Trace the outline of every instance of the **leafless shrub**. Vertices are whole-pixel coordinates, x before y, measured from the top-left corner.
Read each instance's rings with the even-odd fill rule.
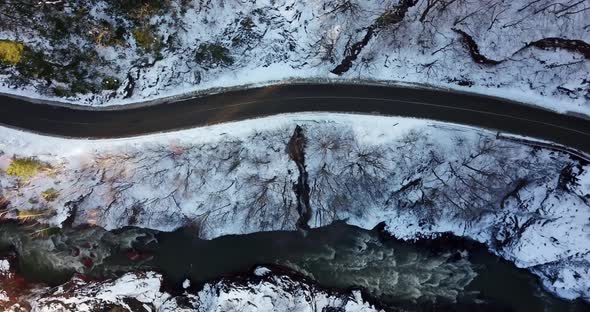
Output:
[[[358,0],[329,0],[324,3],[324,9],[327,15],[344,15],[349,16],[353,18],[359,15],[361,10],[361,6],[359,5]]]
[[[551,185],[566,161],[561,155],[549,161],[546,156],[527,147],[500,140],[489,134],[457,131],[449,143],[433,141],[427,131],[410,131],[390,144],[363,145],[354,140],[350,148],[342,148],[338,143],[338,134],[327,131],[315,138],[318,142],[310,141],[308,153],[316,153],[319,164],[317,168],[310,171],[310,177],[315,221],[318,225],[327,224],[337,219],[353,215],[362,216],[365,209],[380,209],[406,211],[416,214],[424,225],[436,223],[443,215],[461,220],[468,226],[477,222],[487,215],[499,213],[511,198],[517,198],[516,203],[525,211],[528,203],[519,199],[520,194],[537,185]],[[345,157],[333,157],[344,152]]]
[[[323,32],[311,47],[311,56],[320,58],[321,63],[327,63],[334,64],[339,56],[338,55],[337,46],[339,38],[339,34],[337,34],[332,31]]]
[[[251,222],[256,221],[262,230],[277,229],[286,228],[296,220],[294,210],[295,206],[291,199],[291,189],[289,181],[281,179],[277,176],[270,178],[262,177],[258,173],[247,178],[246,183],[251,186],[247,195],[250,199],[243,208],[247,209],[246,217],[247,221]],[[278,197],[280,201],[275,200]]]

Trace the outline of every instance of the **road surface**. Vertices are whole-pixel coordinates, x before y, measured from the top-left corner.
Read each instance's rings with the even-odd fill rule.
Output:
[[[147,106],[142,106],[116,110],[90,110],[31,103],[24,99],[5,96],[0,96],[0,124],[34,132],[67,137],[90,138],[106,138],[123,137],[188,128],[223,122],[240,120],[283,113],[323,111],[334,112],[373,113],[383,115],[418,117],[479,127],[552,141],[590,153],[590,120],[579,117],[561,114],[501,99],[464,93],[412,88],[361,85],[324,84],[312,85],[296,84],[275,86],[228,92],[199,98],[184,99]]]

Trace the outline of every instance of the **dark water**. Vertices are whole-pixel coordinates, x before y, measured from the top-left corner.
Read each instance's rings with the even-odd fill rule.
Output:
[[[43,239],[33,239],[17,225],[0,225],[0,248],[5,250],[11,246],[19,253],[20,270],[27,279],[56,285],[70,278],[75,271],[98,277],[113,277],[128,271],[143,269],[154,269],[164,274],[167,287],[176,288],[187,278],[195,285],[223,277],[231,278],[237,275],[250,273],[258,265],[280,267],[318,282],[322,286],[335,289],[361,289],[368,295],[387,307],[405,307],[412,310],[454,310],[551,311],[590,311],[590,306],[580,301],[572,302],[560,299],[544,291],[536,277],[489,253],[480,246],[459,241],[452,244],[434,241],[427,244],[412,244],[385,238],[378,230],[368,231],[343,224],[337,224],[309,231],[306,236],[298,232],[270,232],[236,236],[227,236],[212,240],[201,240],[188,228],[169,233],[137,229],[127,229],[111,232],[96,228],[70,229]]]
[[[420,301],[441,300],[451,302],[455,300],[458,294],[476,275],[471,264],[456,252],[432,254],[425,250],[419,250],[410,244],[394,243],[387,244],[379,240],[377,233],[360,229],[342,224],[336,224],[331,226],[310,231],[305,237],[297,232],[273,232],[236,236],[228,236],[210,241],[199,240],[186,231],[157,234],[158,243],[152,243],[138,249],[154,254],[153,266],[161,269],[172,283],[179,284],[187,277],[196,282],[206,281],[221,276],[247,271],[257,264],[270,264],[284,266],[311,278],[324,286],[335,288],[361,287],[376,297],[387,297],[393,301],[416,300]]]
[[[509,307],[514,311],[590,311],[590,306],[581,301],[570,301],[557,298],[543,289],[541,284],[535,276],[525,270],[519,269],[510,263],[497,257],[491,255],[484,250],[470,252],[470,261],[476,265],[476,270],[478,275],[466,289],[468,291],[477,291],[481,293],[483,297],[491,298],[495,304]]]

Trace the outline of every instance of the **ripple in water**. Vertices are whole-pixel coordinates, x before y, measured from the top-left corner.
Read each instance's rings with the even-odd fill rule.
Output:
[[[324,245],[324,252],[302,257],[291,261],[279,262],[296,271],[300,272],[324,285],[337,288],[360,287],[375,297],[385,298],[389,301],[418,301],[418,302],[443,300],[449,302],[456,302],[457,297],[477,275],[471,263],[458,252],[447,252],[440,254],[434,254],[399,244],[391,246],[380,241],[373,233],[355,231],[348,241],[334,246]]]

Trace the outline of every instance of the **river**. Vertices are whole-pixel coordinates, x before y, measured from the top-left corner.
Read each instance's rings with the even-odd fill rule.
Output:
[[[443,310],[566,311],[588,311],[590,306],[583,302],[562,300],[545,291],[535,276],[488,252],[483,245],[457,238],[448,237],[411,243],[397,240],[388,236],[379,229],[366,230],[340,223],[305,232],[271,232],[226,236],[211,240],[198,239],[194,228],[185,228],[172,232],[159,232],[145,229],[129,228],[109,232],[102,229],[89,227],[57,230],[45,237],[34,237],[30,228],[13,223],[0,224],[0,254],[13,250],[18,254],[18,273],[30,281],[56,286],[70,279],[73,273],[77,272],[97,278],[117,277],[126,272],[141,270],[156,270],[164,275],[166,287],[179,290],[184,279],[190,279],[194,286],[223,277],[229,278],[252,271],[257,266],[264,265],[284,270],[315,281],[321,286],[333,289],[359,289],[383,307],[404,307],[421,310],[437,309]]]

